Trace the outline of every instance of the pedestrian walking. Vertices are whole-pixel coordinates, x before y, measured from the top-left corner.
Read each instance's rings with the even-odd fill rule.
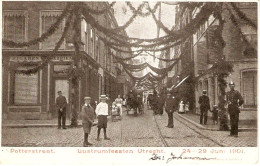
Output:
[[[138,113],[143,114],[144,113],[143,110],[143,103],[142,98],[140,94],[138,94],[137,97]]]
[[[127,101],[126,96],[127,95],[123,95],[123,101],[122,105],[126,108]]]
[[[98,126],[97,136],[97,140],[100,141],[100,132],[103,127],[104,136],[105,141],[106,140],[110,140],[110,138],[108,138],[106,133],[107,123],[107,117],[109,112],[108,108],[108,104],[106,102],[106,95],[101,95],[100,98],[101,101],[97,106],[95,111],[98,119],[98,123],[97,128]]]
[[[168,116],[168,125],[165,127],[172,128],[174,127],[173,117],[173,113],[176,109],[177,105],[177,102],[174,96],[172,96],[172,98],[170,93],[167,93],[167,96],[165,100],[165,110]]]
[[[217,105],[213,105],[213,109],[211,110],[212,114],[212,118],[213,122],[214,125],[218,124],[218,110]]]
[[[163,115],[163,109],[165,101],[165,97],[164,94],[160,94],[158,100],[158,111],[159,115]]]
[[[229,85],[230,91],[226,94],[228,106],[228,110],[230,117],[231,130],[230,131],[230,136],[238,137],[238,125],[240,109],[239,108],[244,102],[244,101],[240,93],[234,89],[235,87],[235,86],[234,82],[230,82]]]
[[[208,91],[204,90],[203,89],[202,96],[199,97],[199,101],[198,101],[200,105],[200,124],[204,123],[203,122],[203,118],[204,118],[204,122],[205,126],[207,124],[207,120],[208,110],[210,110],[210,103],[208,95],[207,97],[207,92]]]
[[[184,107],[184,111],[187,112],[189,112],[189,102],[187,102]]]
[[[60,129],[61,127],[61,120],[62,122],[62,128],[64,129],[66,129],[66,112],[67,102],[66,97],[62,95],[62,91],[58,91],[57,94],[58,92],[58,97],[56,99],[56,105],[58,113],[58,129]]]
[[[181,113],[185,113],[184,104],[182,99],[179,104],[179,111],[177,112]]]
[[[85,97],[84,100],[85,100],[85,104],[82,107],[80,115],[82,118],[82,125],[84,133],[84,139],[83,146],[86,147],[89,145],[91,145],[93,144],[88,141],[88,137],[91,131],[91,128],[94,122],[95,112],[94,114],[94,109],[91,105],[90,102],[91,104],[91,98],[89,97]]]

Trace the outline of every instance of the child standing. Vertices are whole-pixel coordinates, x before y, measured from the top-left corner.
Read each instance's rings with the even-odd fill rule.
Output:
[[[108,138],[106,134],[107,122],[108,110],[109,112],[108,108],[108,104],[106,102],[106,95],[101,95],[100,98],[101,101],[97,106],[95,111],[98,119],[98,123],[97,128],[98,126],[97,137],[97,141],[100,141],[100,132],[103,127],[104,136],[105,141],[106,140],[110,140],[110,138]]]
[[[218,110],[217,105],[213,105],[213,110],[211,112],[213,113],[212,116],[213,121],[214,125],[218,124]]]
[[[81,115],[82,119],[82,123],[84,134],[84,141],[83,146],[86,147],[89,145],[93,145],[89,142],[88,141],[88,137],[90,133],[92,125],[93,125],[95,113],[94,115],[94,109],[90,104],[91,98],[89,97],[85,97],[84,100],[85,100],[85,104],[82,106]]]

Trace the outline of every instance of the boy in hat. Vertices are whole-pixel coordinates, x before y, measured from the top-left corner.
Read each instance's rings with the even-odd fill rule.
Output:
[[[91,98],[89,97],[85,97],[84,100],[85,100],[85,104],[82,107],[81,114],[80,114],[82,118],[82,123],[84,134],[84,141],[83,146],[86,147],[89,145],[93,145],[89,142],[88,141],[88,137],[90,133],[92,125],[93,125],[95,115],[94,110],[95,109],[91,106],[90,101],[91,103]]]
[[[100,98],[101,101],[97,106],[95,111],[98,119],[98,123],[97,128],[98,126],[97,137],[97,141],[100,141],[100,132],[103,127],[104,134],[104,138],[105,140],[109,140],[111,139],[107,137],[106,132],[107,124],[108,108],[108,104],[106,102],[106,95],[101,95]]]

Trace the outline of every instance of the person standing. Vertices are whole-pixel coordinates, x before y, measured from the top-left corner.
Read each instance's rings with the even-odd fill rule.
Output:
[[[100,132],[103,127],[104,136],[105,141],[106,140],[110,140],[110,138],[108,138],[106,133],[107,123],[108,109],[108,104],[106,102],[106,95],[101,95],[100,98],[101,101],[97,106],[95,111],[98,119],[98,123],[97,128],[98,126],[97,137],[97,141],[100,141]]]
[[[172,98],[170,93],[169,92],[167,95],[167,98],[165,100],[165,110],[168,115],[168,125],[165,127],[172,128],[174,127],[173,117],[173,113],[176,109],[176,104],[177,106],[176,100],[174,96]]]
[[[228,106],[228,110],[230,117],[231,130],[230,131],[230,136],[238,137],[238,125],[240,109],[239,108],[244,102],[244,101],[241,95],[238,91],[234,90],[235,86],[234,82],[230,82],[229,85],[230,90],[226,95]]]
[[[95,115],[94,110],[95,109],[91,106],[90,102],[91,104],[91,99],[90,97],[86,97],[84,98],[85,102],[85,103],[82,107],[82,109],[80,114],[82,118],[82,123],[84,134],[84,141],[83,146],[86,147],[89,145],[92,145],[92,143],[88,142],[88,137],[91,131],[91,128],[93,124]]]
[[[64,129],[66,129],[66,110],[67,102],[66,97],[62,95],[62,91],[58,91],[58,97],[56,99],[56,105],[58,112],[58,129],[60,129],[61,127],[61,119],[62,121],[62,128]]]
[[[115,100],[116,104],[118,107],[120,111],[120,116],[122,116],[122,108],[123,100],[119,94],[118,96]]]
[[[213,108],[211,112],[212,112],[212,117],[213,123],[214,125],[218,124],[218,110],[217,105],[213,105]]]
[[[204,122],[205,126],[207,124],[207,120],[208,110],[210,110],[210,101],[208,95],[207,97],[207,92],[208,91],[204,90],[203,89],[202,96],[199,97],[199,101],[198,101],[200,105],[200,112],[201,110],[200,117],[200,124],[204,123],[203,122],[203,118],[204,118]]]
[[[163,108],[165,101],[165,95],[161,93],[158,99],[159,100],[158,103],[158,111],[159,115],[163,115]]]

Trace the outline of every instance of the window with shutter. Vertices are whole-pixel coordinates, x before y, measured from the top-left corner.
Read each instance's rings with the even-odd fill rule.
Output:
[[[243,89],[244,107],[256,107],[257,103],[257,71],[246,71],[242,73]]]
[[[38,73],[29,75],[22,74],[18,73],[15,73],[14,76],[14,100],[13,98],[14,104],[37,104],[38,100],[38,77],[39,77]],[[18,67],[17,71],[18,70],[25,70],[33,67],[31,66],[29,67]]]
[[[16,42],[25,42],[27,39],[27,20],[28,16],[27,11],[13,11],[7,10],[9,11],[3,11],[3,26],[2,24],[3,32],[3,39],[8,40],[10,40]],[[9,48],[7,47],[3,45],[3,48]]]
[[[41,11],[41,34],[45,33],[57,20],[62,13],[62,11]],[[48,37],[45,41],[41,43],[41,48],[44,49],[54,49],[56,45],[57,41],[58,42],[62,35],[63,30],[65,26],[65,20],[63,20],[63,21],[59,26],[55,32],[55,33]],[[65,44],[66,43],[62,44],[60,48],[58,49],[65,49]]]

